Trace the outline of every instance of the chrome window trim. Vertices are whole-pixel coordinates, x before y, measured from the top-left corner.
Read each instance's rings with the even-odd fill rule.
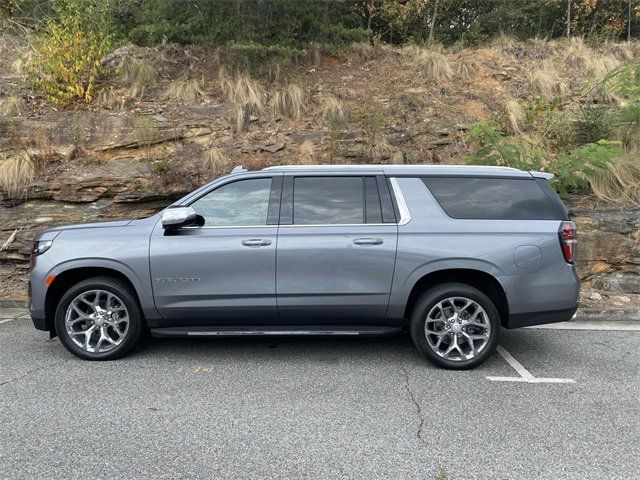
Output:
[[[183,229],[227,229],[234,228],[238,229],[243,228],[278,228],[277,223],[272,225],[239,225],[217,226],[187,226],[181,228]]]
[[[257,225],[240,225],[218,226],[186,226],[180,229],[222,229],[237,228],[235,229],[244,228],[268,228],[291,227],[355,227],[388,226],[397,226],[397,223],[363,223],[359,224],[299,224],[295,225],[289,224]]]
[[[401,189],[395,176],[389,178],[396,201],[400,215],[400,220],[396,223],[371,223],[349,224],[285,224],[263,225],[240,225],[218,226],[188,226],[182,228],[184,229],[222,229],[261,228],[280,228],[287,227],[292,228],[325,227],[369,227],[392,226],[402,226],[408,224],[412,218]]]
[[[394,177],[390,177],[390,181],[397,204],[400,215],[400,219],[397,224],[400,226],[408,224],[412,220],[411,215],[409,209],[405,200],[401,189],[396,178]]]

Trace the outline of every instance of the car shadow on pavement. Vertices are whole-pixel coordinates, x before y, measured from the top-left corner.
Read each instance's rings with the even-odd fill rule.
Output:
[[[361,336],[345,337],[298,337],[292,336],[201,338],[162,338],[146,337],[131,355],[121,360],[145,360],[154,359],[159,362],[189,360],[197,362],[231,363],[235,362],[278,363],[283,365],[316,363],[320,365],[333,364],[380,364],[431,369],[435,371],[443,371],[422,357],[416,349],[408,333],[399,335],[372,337]],[[486,363],[475,369],[484,371],[504,362],[494,355]]]

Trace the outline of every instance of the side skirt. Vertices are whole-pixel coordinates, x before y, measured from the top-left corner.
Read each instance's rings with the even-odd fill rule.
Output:
[[[208,337],[231,336],[379,336],[399,334],[403,331],[400,327],[345,326],[308,326],[284,326],[280,327],[274,326],[244,326],[240,327],[232,326],[206,327],[175,327],[151,328],[151,334],[155,337]]]

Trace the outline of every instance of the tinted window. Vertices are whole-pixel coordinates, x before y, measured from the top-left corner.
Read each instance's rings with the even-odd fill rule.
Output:
[[[547,197],[535,180],[519,179],[424,177],[423,181],[449,216],[454,218],[473,219],[560,219],[557,210],[549,201]]]
[[[364,210],[363,177],[298,177],[294,179],[293,200],[293,224],[361,224],[364,220]]]
[[[381,204],[376,177],[365,177],[365,211],[366,223],[382,223],[382,213]]]
[[[233,182],[222,186],[209,193],[195,202],[191,205],[197,213],[205,218],[205,226],[245,226],[266,225],[271,184],[271,178],[262,178],[258,179],[250,179]]]

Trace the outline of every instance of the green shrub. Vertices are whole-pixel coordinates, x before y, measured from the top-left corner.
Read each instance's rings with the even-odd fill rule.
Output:
[[[49,100],[62,105],[77,99],[91,102],[96,94],[96,82],[107,73],[108,69],[102,66],[101,60],[111,49],[111,39],[109,35],[84,19],[81,11],[70,12],[63,11],[58,17],[47,21],[43,30],[36,33],[33,41],[31,55],[25,60],[25,72],[30,85],[44,93]]]
[[[582,143],[587,143],[596,142],[600,140],[610,138],[612,132],[614,127],[614,119],[612,113],[611,108],[605,105],[597,104],[582,104],[579,113],[576,123],[576,133],[578,141]]]
[[[590,179],[606,172],[610,164],[623,155],[624,151],[618,142],[602,140],[575,148],[567,153],[561,152],[554,154],[540,150],[525,140],[512,137],[505,136],[496,125],[486,122],[477,122],[467,135],[471,142],[479,146],[478,150],[465,158],[466,164],[504,166],[530,171],[543,171],[556,175],[551,183],[561,195],[565,195],[569,192],[588,188]]]

